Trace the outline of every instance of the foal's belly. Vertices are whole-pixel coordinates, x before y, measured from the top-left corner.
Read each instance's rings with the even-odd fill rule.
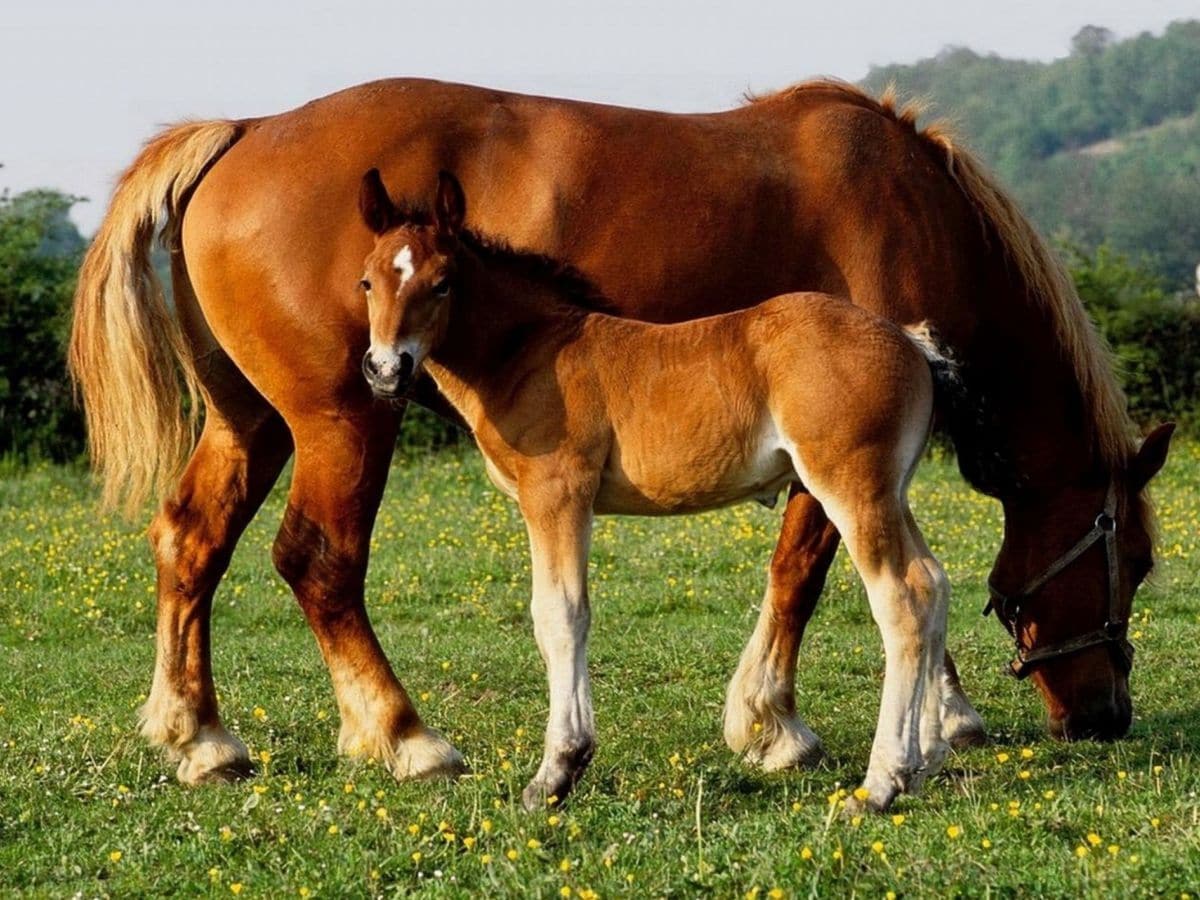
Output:
[[[594,507],[598,514],[665,515],[699,512],[753,499],[772,504],[781,490],[798,480],[790,458],[780,443],[765,432],[745,441],[723,435],[712,441],[690,440],[694,435],[677,435],[678,441],[617,443],[603,472]]]

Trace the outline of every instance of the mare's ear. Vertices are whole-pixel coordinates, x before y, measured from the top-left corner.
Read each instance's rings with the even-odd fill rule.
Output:
[[[366,226],[377,235],[387,231],[395,215],[395,208],[391,201],[378,169],[372,168],[365,173],[360,186],[359,199],[359,211]]]
[[[444,237],[457,238],[463,226],[466,202],[462,187],[454,175],[446,171],[440,171],[438,177],[437,193],[435,205],[435,218],[438,234]]]
[[[1174,423],[1164,423],[1156,428],[1144,439],[1129,465],[1129,482],[1132,489],[1140,491],[1157,474],[1165,463],[1172,435],[1176,427]]]

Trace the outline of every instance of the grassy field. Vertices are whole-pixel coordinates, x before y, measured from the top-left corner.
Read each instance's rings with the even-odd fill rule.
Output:
[[[397,784],[378,766],[335,759],[336,712],[325,669],[293,599],[271,567],[268,550],[284,504],[278,489],[247,534],[217,598],[214,626],[215,667],[225,720],[261,761],[259,778],[236,786],[184,790],[168,765],[135,734],[135,712],[149,686],[153,651],[153,571],[142,529],[98,517],[86,476],[59,468],[5,473],[0,484],[0,891],[41,895],[396,896],[421,888],[431,895],[611,896],[1180,895],[1200,887],[1200,446],[1180,443],[1155,486],[1163,529],[1163,562],[1136,607],[1135,725],[1129,739],[1110,745],[1054,743],[1044,735],[1042,707],[1032,688],[1000,674],[1010,647],[995,621],[980,619],[984,578],[999,540],[999,507],[967,490],[948,461],[930,460],[914,488],[914,509],[954,585],[950,640],[970,691],[994,736],[990,746],[956,754],[920,798],[902,798],[891,816],[850,819],[837,812],[837,791],[855,786],[865,767],[882,676],[881,646],[859,584],[842,554],[802,652],[799,704],[830,753],[819,770],[764,776],[740,763],[722,744],[719,720],[724,687],[753,623],[780,514],[752,505],[681,520],[603,519],[597,526],[592,565],[592,662],[599,737],[596,760],[571,802],[561,811],[530,815],[520,811],[520,789],[537,766],[547,699],[527,612],[528,566],[523,528],[514,507],[486,486],[478,458],[465,450],[396,464],[377,528],[368,592],[380,640],[425,715],[465,752],[476,774],[455,784]]]

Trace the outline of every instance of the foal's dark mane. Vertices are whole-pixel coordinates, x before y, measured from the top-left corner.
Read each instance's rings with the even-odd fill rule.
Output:
[[[501,266],[518,276],[552,288],[560,299],[569,305],[586,311],[617,315],[618,309],[585,274],[570,264],[545,254],[515,248],[502,238],[484,234],[474,229],[464,228],[459,235],[459,240],[486,264]],[[406,202],[396,203],[390,228],[405,225],[420,227],[433,227],[435,223],[433,216],[426,207]]]

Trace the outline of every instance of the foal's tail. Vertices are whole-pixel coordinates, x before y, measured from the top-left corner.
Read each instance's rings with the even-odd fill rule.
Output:
[[[176,476],[192,446],[199,408],[197,379],[188,347],[149,259],[154,234],[165,227],[164,244],[175,244],[183,202],[209,166],[242,135],[242,125],[225,120],[179,124],[154,137],[118,182],[106,215],[85,257],[76,290],[68,356],[70,372],[85,411],[92,464],[103,477],[103,506],[112,507],[124,492],[126,512],[132,513],[151,493],[161,493]],[[190,400],[184,413],[183,395]]]
[[[968,400],[968,394],[961,372],[960,364],[940,342],[936,333],[926,319],[916,324],[903,326],[903,331],[928,362],[934,383],[935,408],[942,410],[951,421],[955,421]]]

